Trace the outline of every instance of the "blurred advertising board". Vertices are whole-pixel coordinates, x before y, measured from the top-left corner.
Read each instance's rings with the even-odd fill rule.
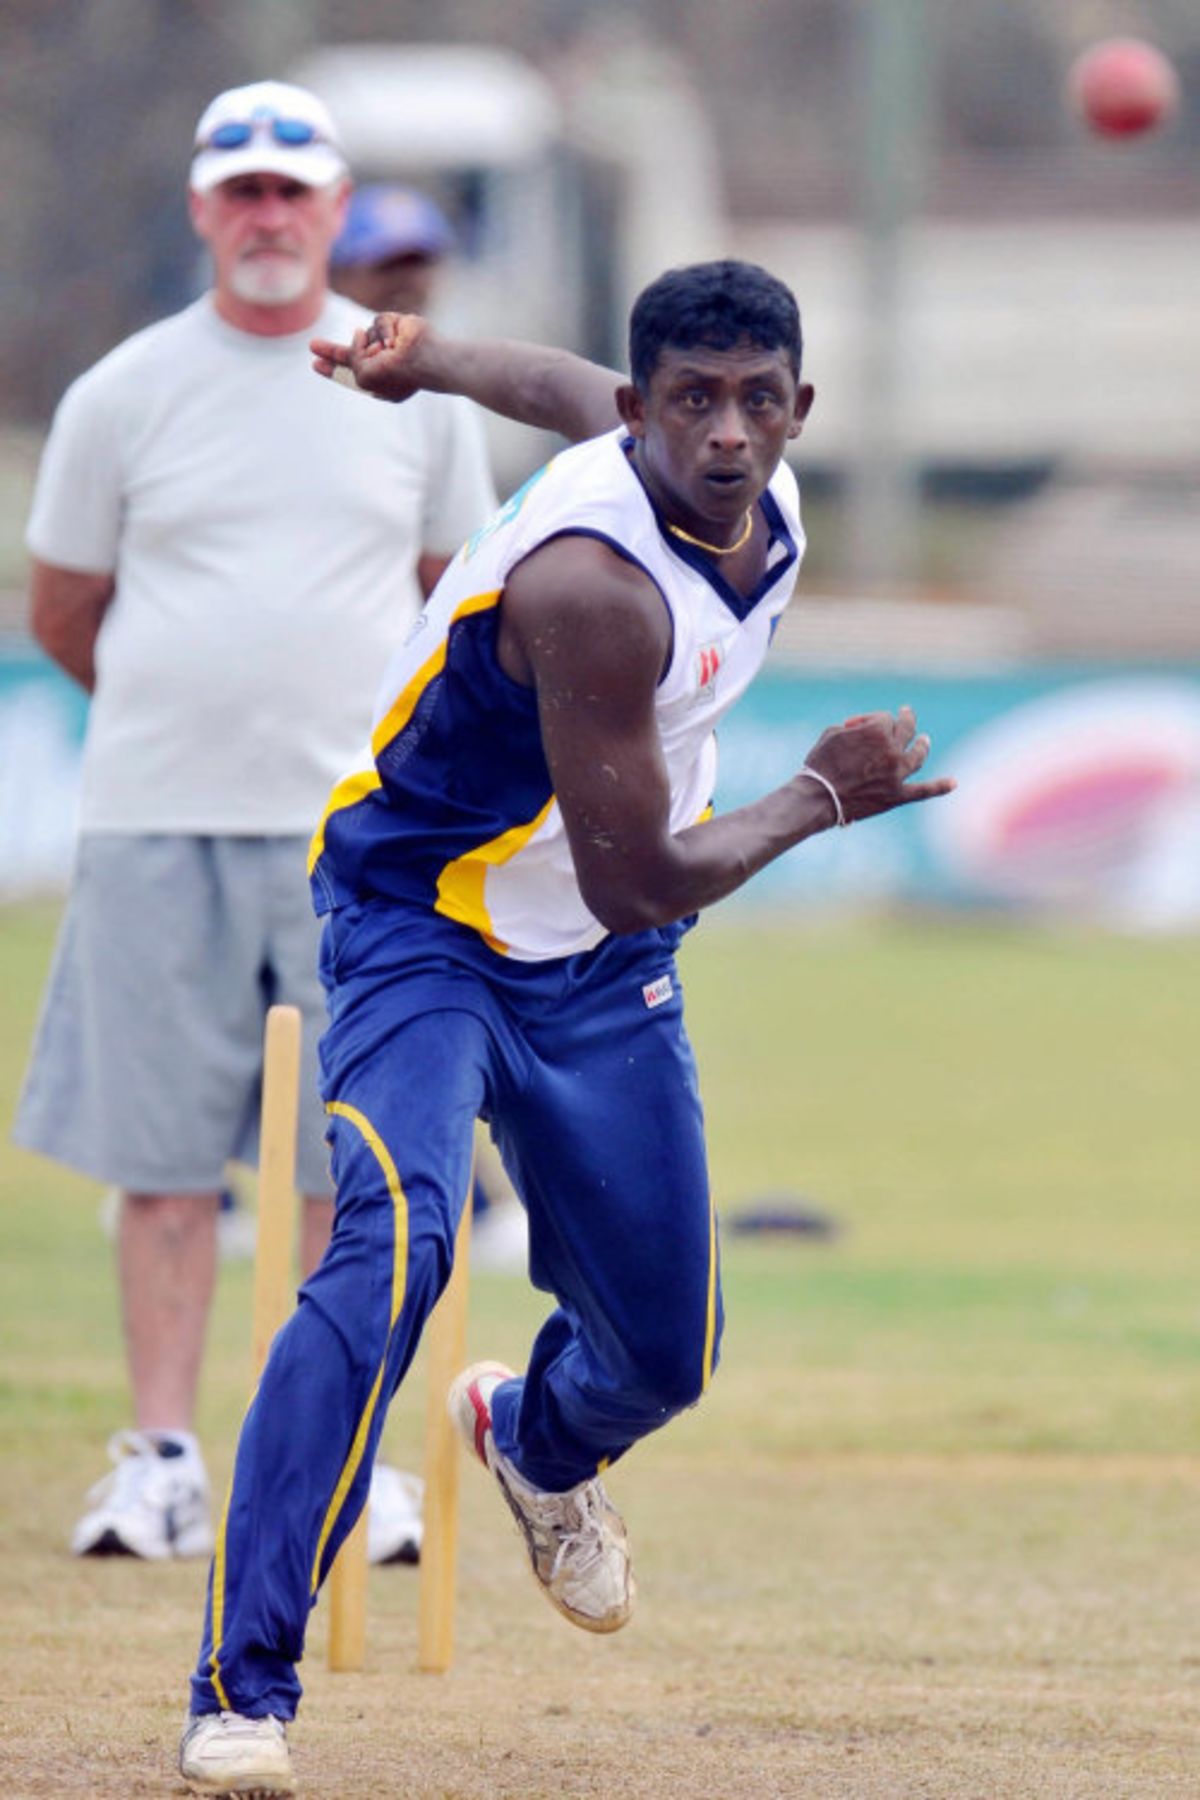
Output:
[[[728,811],[788,778],[826,726],[857,713],[909,703],[932,740],[930,772],[955,775],[960,787],[950,798],[903,809],[864,828],[823,834],[762,872],[736,903],[822,908],[956,907],[1065,918],[1128,930],[1188,930],[1200,926],[1200,667],[1139,668],[1136,672],[1054,665],[985,674],[932,675],[858,669],[841,674],[767,671],[722,727],[718,807]]]
[[[86,718],[86,700],[80,689],[23,639],[0,640],[0,898],[62,889],[70,870],[76,821],[80,755]]]
[[[910,703],[933,740],[930,770],[955,775],[960,787],[950,798],[901,810],[862,829],[824,833],[762,872],[727,908],[781,908],[842,913],[900,908],[959,908],[1082,921],[1127,930],[1190,930],[1200,927],[1200,667],[1025,667],[993,673],[802,672],[769,668],[722,726],[717,804],[723,812],[752,800],[793,773],[825,726],[856,713]],[[0,648],[0,895],[61,889],[69,874],[86,703],[75,686],[20,640]]]

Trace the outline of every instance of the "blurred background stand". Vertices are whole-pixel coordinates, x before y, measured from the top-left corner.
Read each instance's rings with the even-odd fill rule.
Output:
[[[909,232],[918,212],[923,190],[930,91],[928,0],[862,0],[858,13],[856,65],[861,147],[860,194],[862,289],[859,340],[858,439],[851,476],[849,576],[869,592],[913,581],[917,565],[918,471],[910,442],[911,389],[920,376],[914,355],[906,279]]]

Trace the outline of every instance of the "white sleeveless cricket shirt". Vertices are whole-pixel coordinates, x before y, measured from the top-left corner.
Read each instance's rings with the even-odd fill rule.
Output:
[[[667,533],[628,456],[624,428],[566,451],[538,471],[458,553],[384,676],[369,750],[335,788],[313,843],[310,863],[318,912],[373,894],[427,908],[477,931],[497,951],[528,962],[567,956],[595,947],[607,933],[583,902],[541,742],[535,693],[504,674],[496,655],[500,603],[509,573],[542,543],[564,534],[595,537],[644,571],[658,589],[671,617],[673,648],[656,696],[656,717],[670,784],[670,830],[679,831],[701,819],[711,804],[716,772],[715,726],[757,673],[794,585],[804,544],[795,476],[781,463],[759,503],[771,530],[765,572],[754,593],[744,598],[723,579],[718,562]]]

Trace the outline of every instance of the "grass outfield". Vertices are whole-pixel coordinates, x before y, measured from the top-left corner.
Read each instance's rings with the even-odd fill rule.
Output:
[[[443,1680],[414,1674],[415,1579],[403,1569],[372,1572],[369,1669],[351,1678],[323,1670],[324,1620],[313,1623],[307,1700],[292,1738],[305,1794],[345,1800],[555,1800],[565,1797],[998,1797],[1195,1795],[1200,1764],[1200,1568],[1195,1549],[1200,1481],[1200,1234],[1196,1227],[1199,943],[1062,936],[944,923],[797,932],[734,922],[711,920],[686,947],[683,970],[706,1095],[717,1194],[729,1217],[762,1195],[793,1192],[835,1216],[842,1230],[831,1243],[725,1236],[726,1356],[706,1403],[615,1469],[610,1484],[630,1523],[642,1592],[637,1620],[612,1641],[570,1631],[535,1594],[506,1514],[481,1474],[465,1470],[457,1663]],[[0,1795],[112,1795],[176,1793],[170,1758],[197,1632],[202,1570],[69,1560],[63,1541],[126,1402],[108,1247],[96,1226],[97,1189],[0,1144]],[[249,1268],[223,1268],[200,1421],[217,1482],[224,1482],[247,1381]],[[19,1078],[51,939],[49,910],[0,909],[0,1087],[7,1109]],[[519,1359],[544,1305],[517,1280],[491,1275],[473,1284],[471,1352]],[[388,1439],[400,1458],[416,1458],[423,1393],[410,1385],[395,1407]]]

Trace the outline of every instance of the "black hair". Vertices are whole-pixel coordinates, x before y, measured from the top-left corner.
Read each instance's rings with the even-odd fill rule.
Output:
[[[729,259],[670,269],[644,289],[633,305],[629,330],[630,369],[634,383],[645,393],[664,348],[687,349],[702,346],[725,351],[745,342],[766,350],[783,349],[798,380],[802,357],[802,336],[799,309],[790,288],[757,264]]]

